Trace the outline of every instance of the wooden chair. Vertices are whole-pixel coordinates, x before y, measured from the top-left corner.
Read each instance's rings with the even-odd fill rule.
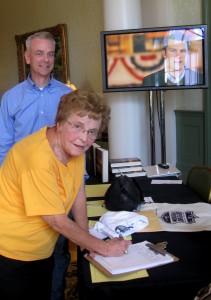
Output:
[[[188,174],[186,183],[189,188],[198,196],[205,202],[209,202],[211,205],[211,167],[210,167],[203,165],[196,165],[192,166]]]

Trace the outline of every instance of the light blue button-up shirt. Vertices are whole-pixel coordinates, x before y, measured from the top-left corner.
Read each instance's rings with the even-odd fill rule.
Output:
[[[10,89],[3,95],[0,108],[0,165],[2,164],[10,148],[18,141],[24,137],[38,130],[47,125],[51,126],[55,124],[55,118],[57,111],[59,101],[61,96],[72,91],[69,87],[52,77],[48,85],[42,89],[38,88],[29,76],[26,80]]]

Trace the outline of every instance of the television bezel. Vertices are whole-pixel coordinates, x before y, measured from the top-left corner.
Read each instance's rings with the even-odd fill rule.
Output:
[[[101,31],[100,34],[101,52],[102,74],[102,79],[103,91],[104,93],[115,92],[126,92],[135,91],[164,90],[168,90],[199,89],[203,89],[208,88],[208,47],[207,24],[194,24],[192,25],[169,26],[161,27],[141,28],[135,29],[117,30]],[[176,30],[193,29],[196,28],[203,28],[204,32],[203,47],[202,46],[203,58],[203,84],[191,85],[182,85],[174,86],[176,85],[162,86],[141,86],[143,85],[137,86],[125,86],[109,87],[108,84],[107,63],[106,40],[105,41],[106,36],[111,35],[141,33],[154,32]]]

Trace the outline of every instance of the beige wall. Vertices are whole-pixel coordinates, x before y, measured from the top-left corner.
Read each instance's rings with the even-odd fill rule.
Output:
[[[15,34],[21,34],[43,28],[54,26],[60,23],[67,23],[68,35],[70,77],[74,84],[81,88],[93,88],[98,91],[101,91],[101,67],[100,38],[99,33],[103,28],[103,0],[18,0],[2,0],[0,3],[0,45],[0,95],[10,87],[18,83],[17,55],[16,53]],[[184,2],[183,0],[159,0],[159,2],[152,0],[141,0],[143,8],[143,27],[199,23],[201,20],[201,0],[188,0]],[[190,7],[195,8],[190,10]]]
[[[0,98],[7,89],[18,83],[18,74],[15,35],[57,25],[63,23],[67,24],[68,37],[70,76],[71,81],[79,88],[90,88],[102,93],[101,59],[100,40],[100,31],[104,30],[103,9],[103,0],[1,0],[0,3],[0,92]],[[174,25],[185,25],[201,23],[201,0],[140,0],[142,8],[142,23],[143,27],[150,27]],[[167,162],[176,163],[176,149],[175,109],[203,110],[203,95],[201,90],[189,90],[187,91],[170,91],[166,93],[166,105],[165,109],[166,113],[166,123],[169,125],[166,127],[167,153]],[[158,160],[160,156],[158,146]],[[159,138],[159,131],[156,136]],[[150,153],[147,149],[145,153]]]
[[[70,73],[71,80],[78,88],[91,88],[101,92],[102,88],[101,69],[100,36],[100,31],[103,30],[103,0],[35,0],[1,0],[0,3],[0,90],[0,97],[9,88],[18,83],[18,75],[16,45],[14,35],[20,34],[48,27],[54,26],[60,23],[67,23]],[[201,23],[201,0],[141,0],[143,17],[143,27]],[[184,99],[187,99],[187,93],[183,93],[177,103],[177,108],[184,108]],[[194,109],[202,109],[202,107],[198,107],[193,100],[194,96],[198,98],[200,93],[195,91],[190,92]],[[187,103],[188,108],[190,103]]]
[[[9,88],[18,83],[18,73],[17,62],[16,45],[14,36],[17,34],[23,34],[32,31],[65,23],[67,27],[69,56],[70,78],[73,83],[79,88],[91,88],[97,91],[101,92],[101,65],[100,42],[100,36],[99,32],[103,29],[103,0],[17,0],[0,0],[0,78],[0,97]]]

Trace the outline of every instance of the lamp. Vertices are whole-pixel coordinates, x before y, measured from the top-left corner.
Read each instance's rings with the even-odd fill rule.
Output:
[[[66,85],[72,89],[75,90],[77,89],[75,85],[73,83],[72,85],[70,81],[68,78]]]

